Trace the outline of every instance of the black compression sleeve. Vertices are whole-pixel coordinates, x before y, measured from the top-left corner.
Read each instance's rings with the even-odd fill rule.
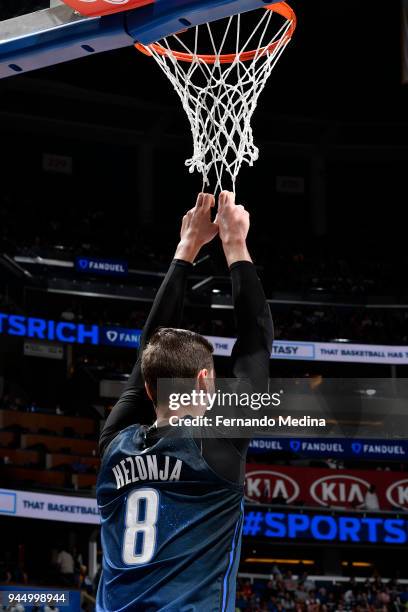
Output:
[[[145,392],[141,368],[141,353],[152,335],[158,327],[179,327],[181,323],[185,292],[188,274],[192,266],[189,262],[175,259],[171,264],[169,270],[160,287],[156,296],[142,334],[139,355],[124,391],[108,417],[100,437],[99,446],[101,455],[110,442],[120,431],[137,422],[148,424],[154,420],[154,413],[152,405]]]
[[[237,339],[232,352],[232,371],[234,377],[249,379],[257,391],[268,390],[269,364],[274,334],[271,313],[260,281],[253,263],[246,261],[233,263],[230,269],[231,273],[234,310],[237,330]]]
[[[274,334],[271,313],[260,281],[253,263],[245,261],[233,263],[230,269],[231,273],[234,311],[237,330],[237,339],[232,354],[232,375],[236,378],[249,379],[254,390],[263,392],[268,390],[269,372],[269,364]],[[203,439],[203,455],[209,465],[220,475],[228,480],[235,482],[243,482],[245,473],[245,459],[250,439],[225,439],[219,440]]]

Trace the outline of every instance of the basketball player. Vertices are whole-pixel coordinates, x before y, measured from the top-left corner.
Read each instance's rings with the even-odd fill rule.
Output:
[[[244,207],[235,205],[233,193],[221,192],[216,220],[211,221],[214,196],[200,193],[196,205],[183,217],[180,241],[170,268],[158,292],[143,332],[139,357],[123,394],[109,416],[100,438],[102,461],[96,490],[102,521],[103,568],[97,596],[97,612],[222,612],[235,610],[236,573],[238,569],[243,518],[243,487],[248,439],[193,438],[186,427],[184,434],[175,436],[169,421],[170,410],[157,401],[156,384],[159,378],[195,378],[200,385],[214,377],[213,348],[205,338],[193,332],[180,329],[184,294],[188,275],[201,247],[219,235],[231,275],[234,307],[238,338],[233,350],[231,362],[232,374],[267,388],[273,333],[271,314],[246,244],[249,227],[249,215]],[[153,426],[139,425],[146,395],[152,400],[157,420]],[[187,406],[179,418],[193,411]]]

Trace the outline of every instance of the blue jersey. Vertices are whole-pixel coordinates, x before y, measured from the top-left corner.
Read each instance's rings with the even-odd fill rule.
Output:
[[[219,477],[203,458],[199,447],[186,428],[176,437],[173,432],[164,435],[147,449],[145,444],[146,426],[132,425],[118,434],[109,445],[104,455],[98,479],[97,495],[102,521],[103,568],[97,596],[97,612],[233,612],[235,608],[235,582],[238,568],[243,517],[243,487]]]

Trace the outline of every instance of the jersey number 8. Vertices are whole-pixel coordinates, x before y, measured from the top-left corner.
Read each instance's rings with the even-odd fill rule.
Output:
[[[156,524],[158,519],[159,501],[159,493],[153,489],[143,489],[135,491],[128,496],[126,507],[126,526],[124,535],[123,550],[123,560],[126,565],[139,565],[147,563],[151,560],[155,552],[156,540]],[[139,533],[143,539],[140,552],[136,553],[136,546],[138,538]],[[142,501],[145,501],[145,509],[143,519],[140,518],[141,513]]]

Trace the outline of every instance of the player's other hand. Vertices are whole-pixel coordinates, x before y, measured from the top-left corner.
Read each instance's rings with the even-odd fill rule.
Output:
[[[220,193],[218,203],[218,213],[216,219],[219,229],[219,233],[223,244],[227,244],[241,242],[245,242],[247,237],[250,225],[250,220],[249,213],[245,210],[244,206],[235,204],[235,196],[233,192],[224,191]]]
[[[179,259],[183,259],[192,262],[202,247],[213,239],[218,233],[218,227],[217,223],[211,220],[211,210],[215,205],[215,200],[213,194],[200,193],[197,198],[196,205],[184,215],[181,228],[180,237],[180,242],[177,249],[175,257]]]
[[[235,204],[235,196],[232,192],[222,191],[219,196],[217,217],[215,221],[218,225],[219,229],[219,233],[228,265],[230,265],[236,261],[252,261],[247,249],[246,240],[250,226],[250,217],[244,206]]]

